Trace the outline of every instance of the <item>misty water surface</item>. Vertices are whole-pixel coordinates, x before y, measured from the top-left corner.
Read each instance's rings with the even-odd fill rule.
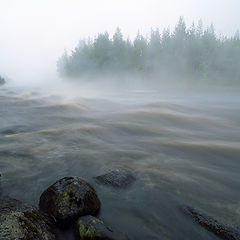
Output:
[[[8,195],[37,206],[41,192],[57,180],[66,176],[78,176],[87,180],[95,187],[102,202],[100,217],[110,225],[128,234],[131,240],[182,239],[219,239],[212,234],[203,229],[179,211],[179,206],[185,204],[199,208],[224,223],[238,227],[240,220],[240,173],[240,101],[236,94],[229,93],[209,94],[181,94],[151,91],[147,92],[139,91],[115,94],[93,95],[89,97],[73,96],[49,91],[25,90],[6,87],[0,87],[0,149],[1,195]],[[92,178],[109,170],[121,167],[133,170],[137,177],[136,183],[128,189],[119,190],[97,185]],[[72,239],[71,234],[65,233],[60,239]]]

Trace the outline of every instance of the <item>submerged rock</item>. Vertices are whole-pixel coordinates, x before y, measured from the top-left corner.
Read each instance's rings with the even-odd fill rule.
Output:
[[[115,169],[117,170],[113,170],[105,174],[98,176],[94,178],[98,184],[109,185],[116,188],[124,188],[128,187],[133,184],[136,180],[135,175],[134,177],[133,173],[128,170],[122,169]]]
[[[56,238],[53,230],[53,226],[51,220],[36,208],[32,206],[23,203],[17,200],[6,197],[0,199],[0,240],[26,240],[30,239],[37,240],[55,240]]]
[[[83,180],[77,177],[65,177],[52,185],[46,190],[42,194],[40,198],[39,206],[41,210],[53,217],[57,222],[63,226],[66,226],[79,217],[90,214],[93,215],[99,211],[101,204],[96,192],[92,186]]]
[[[107,240],[128,240],[128,237],[122,233],[114,230],[108,226],[101,220],[95,217],[91,216],[86,216],[79,218],[76,227],[76,238],[80,240]]]
[[[186,214],[190,216],[199,224],[207,230],[213,233],[220,238],[226,240],[240,240],[240,232],[232,227],[225,225],[219,222],[215,219],[208,215],[201,212],[194,208],[192,208],[188,206],[181,207],[185,214]]]

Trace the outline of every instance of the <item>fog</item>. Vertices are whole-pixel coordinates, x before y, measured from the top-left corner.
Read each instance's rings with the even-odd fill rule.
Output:
[[[13,207],[14,201],[2,197],[7,196],[38,208],[41,194],[56,181],[65,177],[75,176],[85,180],[94,188],[101,202],[101,208],[97,215],[106,225],[125,233],[132,240],[167,240],[171,239],[198,240],[239,239],[240,207],[240,163],[239,159],[240,153],[240,38],[238,30],[240,26],[240,0],[170,0],[166,1],[152,0],[88,0],[0,0],[0,239],[46,239],[35,221],[41,221],[41,227],[47,224],[42,217],[35,217],[35,210],[29,214],[22,212],[20,204]],[[47,226],[56,236],[58,240],[74,240],[75,215],[65,216],[86,205],[82,198],[82,188],[73,187],[59,183],[60,197],[56,202],[65,209],[59,214],[73,224],[68,227],[61,225]],[[49,208],[48,214],[56,224],[57,215]],[[102,183],[95,180],[104,178],[106,173],[111,175]],[[92,228],[88,226],[87,234],[92,234]],[[80,236],[87,229],[80,227]],[[114,239],[122,239],[118,233]],[[82,213],[90,212],[85,208]]]
[[[0,5],[1,9],[0,20],[0,64],[1,74],[14,80],[15,81],[32,83],[48,81],[56,77],[56,62],[66,48],[70,52],[74,49],[80,39],[95,36],[101,32],[107,31],[112,35],[117,27],[120,27],[124,36],[132,38],[137,34],[138,30],[144,35],[149,32],[150,27],[162,29],[169,26],[173,28],[177,22],[180,16],[184,16],[187,25],[190,26],[193,21],[197,22],[201,18],[205,26],[207,26],[213,23],[216,29],[216,33],[231,36],[239,29],[240,17],[238,11],[240,4],[238,0],[230,0],[192,1],[188,0],[182,1],[173,0],[165,2],[154,0],[148,1],[144,0],[138,1],[113,1],[109,0],[99,1],[80,1],[74,0],[68,1],[64,0],[60,1],[55,0],[49,1],[45,0],[41,1],[37,1],[25,0],[21,1],[13,0],[6,1],[2,0]]]

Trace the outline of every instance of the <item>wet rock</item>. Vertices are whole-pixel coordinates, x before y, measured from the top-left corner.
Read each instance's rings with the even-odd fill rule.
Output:
[[[113,170],[105,174],[98,176],[94,178],[98,184],[109,185],[116,188],[124,188],[128,187],[133,184],[136,180],[135,175],[134,177],[133,173],[128,170],[122,169],[115,169],[117,170]]]
[[[30,239],[37,240],[54,240],[56,239],[51,220],[36,208],[32,206],[23,203],[17,200],[6,197],[0,199],[0,240],[26,240]]]
[[[40,198],[39,206],[41,210],[53,217],[58,223],[64,227],[68,225],[79,217],[86,215],[93,215],[97,213],[100,208],[101,204],[96,192],[92,186],[83,180],[77,177],[65,177],[52,185],[46,190],[42,194]]]
[[[208,214],[203,213],[196,209],[188,206],[185,206],[181,208],[184,212],[186,214],[190,216],[199,224],[207,230],[211,232],[220,238],[226,240],[240,240],[240,232],[232,227],[225,225],[219,222],[215,219],[210,216],[206,215]]]
[[[110,227],[106,225],[103,221],[95,217],[91,216],[86,216],[79,218],[76,227],[76,238],[80,240],[89,240],[87,239],[96,240],[128,240],[128,237],[124,234],[120,232],[114,230]]]

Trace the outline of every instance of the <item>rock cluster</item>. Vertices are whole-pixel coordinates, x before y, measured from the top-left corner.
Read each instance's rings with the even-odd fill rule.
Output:
[[[56,240],[56,233],[55,229],[58,227],[62,228],[66,228],[71,226],[75,226],[75,231],[76,239],[85,240],[128,240],[127,236],[106,225],[103,221],[96,217],[93,217],[100,211],[101,203],[94,188],[88,183],[82,179],[77,177],[65,177],[54,183],[41,194],[39,204],[39,209],[8,197],[0,198],[0,239],[3,240]],[[111,172],[111,182],[113,183],[116,179],[116,184],[110,184],[111,185],[120,187],[121,180],[126,188],[128,181],[132,183],[132,179],[131,178],[123,176],[122,172],[116,171],[115,174],[120,176],[113,177],[113,172]],[[109,178],[109,174],[100,176],[100,179]]]
[[[114,229],[95,216],[100,209],[101,203],[94,188],[88,183],[82,179],[77,177],[66,177],[57,181],[43,192],[40,198],[39,205],[40,210],[32,206],[8,197],[0,197],[0,240],[56,240],[57,236],[56,232],[57,228],[75,227],[75,240],[129,240],[126,235]],[[240,240],[240,235],[239,230],[221,223],[212,217],[194,208],[187,206],[181,206],[180,209],[185,215],[189,216],[198,224],[222,239],[235,240]],[[97,177],[94,179],[100,184],[117,188],[125,188],[131,185],[136,180],[133,174],[128,171],[118,169]]]

